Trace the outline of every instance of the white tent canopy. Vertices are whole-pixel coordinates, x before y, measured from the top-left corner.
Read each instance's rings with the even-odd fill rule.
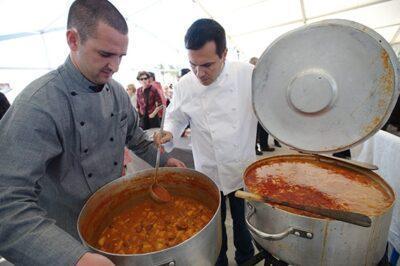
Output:
[[[188,66],[183,40],[185,32],[192,22],[199,18],[206,17],[214,18],[224,26],[228,36],[229,59],[247,61],[251,56],[259,56],[273,40],[285,32],[306,24],[326,19],[336,18],[353,20],[376,30],[398,51],[400,47],[400,0],[333,0],[329,1],[313,0],[162,0],[147,1],[126,0],[111,0],[128,20],[130,42],[127,56],[123,59],[119,72],[113,77],[124,85],[135,81],[137,71],[144,69],[155,72],[161,81],[170,82],[172,77],[167,75],[161,76],[160,74]],[[14,90],[7,96],[13,99],[17,93],[31,81],[63,63],[68,53],[68,47],[65,38],[66,19],[71,0],[38,0],[34,1],[24,0],[0,0],[0,8],[2,12],[0,19],[0,83],[9,83]]]

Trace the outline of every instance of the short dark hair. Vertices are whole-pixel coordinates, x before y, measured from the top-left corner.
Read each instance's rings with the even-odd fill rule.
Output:
[[[252,57],[249,61],[249,63],[255,66],[257,64],[258,60],[258,58],[256,57]]]
[[[89,36],[92,37],[96,31],[96,28],[99,21],[101,21],[125,35],[128,33],[128,27],[125,19],[121,13],[117,9],[113,4],[106,0],[75,0],[72,4],[69,10],[67,22],[67,29],[76,28],[80,37],[83,42],[87,40]]]
[[[147,78],[150,78],[150,76],[148,72],[144,71],[139,71],[137,76],[137,80],[139,80],[141,76],[145,75]]]
[[[191,69],[185,68],[184,68],[180,70],[180,77],[182,77],[191,71],[189,70]]]
[[[210,41],[214,41],[216,45],[216,52],[221,59],[223,54],[226,49],[226,37],[224,28],[217,22],[212,19],[199,19],[192,24],[187,31],[185,37],[185,48],[192,50],[198,50],[203,47],[206,43]]]
[[[149,77],[154,79],[155,82],[156,78],[155,80],[155,74],[152,72],[148,72],[149,76]]]

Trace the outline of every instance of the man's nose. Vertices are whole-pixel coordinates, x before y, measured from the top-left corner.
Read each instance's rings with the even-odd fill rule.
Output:
[[[111,58],[108,64],[108,66],[113,72],[117,72],[118,71],[121,60],[121,58],[117,56]]]
[[[198,66],[196,68],[196,73],[199,78],[203,77],[205,74],[205,72],[203,68],[204,67]]]

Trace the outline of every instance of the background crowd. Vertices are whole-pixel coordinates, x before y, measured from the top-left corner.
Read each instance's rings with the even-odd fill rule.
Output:
[[[163,85],[157,81],[154,73],[149,71],[139,71],[136,78],[140,85],[137,89],[134,83],[127,85],[126,91],[130,97],[132,104],[139,114],[140,118],[140,127],[145,130],[152,128],[160,127],[161,120],[163,113],[162,106],[168,106],[173,94],[173,84],[169,83]],[[180,70],[180,74],[178,79],[191,71],[186,68]]]

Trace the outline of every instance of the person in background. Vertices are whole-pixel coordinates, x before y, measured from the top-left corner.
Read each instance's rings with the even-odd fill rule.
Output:
[[[268,137],[269,135],[259,122],[257,124],[256,144],[255,147],[256,153],[257,155],[261,155],[263,154],[262,150],[263,151],[271,152],[275,150],[275,148],[270,147],[268,143]],[[249,61],[249,63],[255,66],[258,62],[258,58],[256,57],[252,57]],[[276,140],[274,138],[274,143],[276,147],[281,147],[280,143]]]
[[[112,79],[113,74],[118,71],[121,58],[126,55],[128,44],[128,27],[122,14],[107,0],[77,0],[72,3],[68,13],[66,39],[70,50],[70,54],[63,65],[30,83],[18,96],[0,123],[0,255],[15,265],[45,265],[110,266],[114,264],[104,256],[97,254],[81,243],[76,227],[78,216],[87,199],[101,187],[121,176],[123,165],[124,149],[125,145],[144,160],[154,166],[157,152],[156,148],[139,126],[138,114],[132,106],[123,86]],[[182,162],[163,154],[161,158],[161,165],[184,167]]]
[[[190,72],[190,69],[186,68],[184,68],[180,70],[180,74],[178,78],[178,82],[182,77]],[[190,135],[191,131],[190,127],[190,123],[189,123],[182,134],[181,137],[186,137]]]
[[[10,103],[9,102],[4,94],[0,92],[0,121],[4,115],[9,108],[10,107]]]
[[[184,68],[180,70],[180,74],[178,78],[178,80],[184,76],[185,75],[189,73],[190,71],[190,69],[186,68]]]
[[[166,106],[169,106],[170,102],[172,98],[173,92],[173,85],[170,83],[169,85],[165,85],[163,88],[164,95],[166,100]]]
[[[160,119],[158,113],[162,108],[162,103],[160,95],[156,88],[152,86],[150,79],[150,75],[145,71],[140,71],[137,76],[137,80],[143,85],[137,90],[137,109],[139,113],[140,117],[140,126],[145,130],[152,128],[160,127]]]
[[[135,109],[137,112],[137,101],[136,88],[134,84],[128,84],[126,90],[130,99],[132,105]],[[129,152],[128,148],[125,147],[124,150],[124,155],[123,166],[122,175],[123,177],[126,173],[127,165],[133,161],[131,154]]]
[[[137,107],[137,101],[136,88],[134,84],[130,84],[128,85],[126,90],[130,98],[130,99],[132,106],[134,106],[135,110]]]
[[[225,30],[219,23],[211,19],[201,19],[194,22],[187,31],[185,38],[185,42],[192,71],[181,78],[174,88],[174,95],[170,105],[167,109],[164,133],[157,132],[153,138],[158,145],[164,143],[167,150],[171,149],[174,144],[174,140],[179,138],[190,120],[191,130],[191,138],[195,169],[205,174],[215,181],[221,191],[222,247],[216,265],[228,265],[227,250],[227,237],[225,224],[226,214],[226,199],[229,200],[231,214],[233,221],[233,234],[235,249],[235,260],[239,265],[245,262],[253,256],[254,250],[250,234],[245,224],[244,200],[235,197],[233,192],[243,188],[242,173],[246,167],[256,159],[254,148],[255,143],[257,120],[252,107],[251,92],[251,83],[253,66],[247,63],[226,61],[227,50]]]
[[[400,131],[400,97],[399,97],[391,114],[387,122],[382,128],[382,130],[386,131],[388,130],[388,126],[390,125],[394,126],[397,130],[398,131]]]
[[[153,87],[157,90],[159,94],[161,99],[162,105],[167,106],[167,101],[164,95],[164,92],[162,86],[160,82],[156,81],[155,74],[152,72],[148,72],[150,77],[150,82]],[[162,118],[163,110],[159,110],[158,115],[160,119]]]

